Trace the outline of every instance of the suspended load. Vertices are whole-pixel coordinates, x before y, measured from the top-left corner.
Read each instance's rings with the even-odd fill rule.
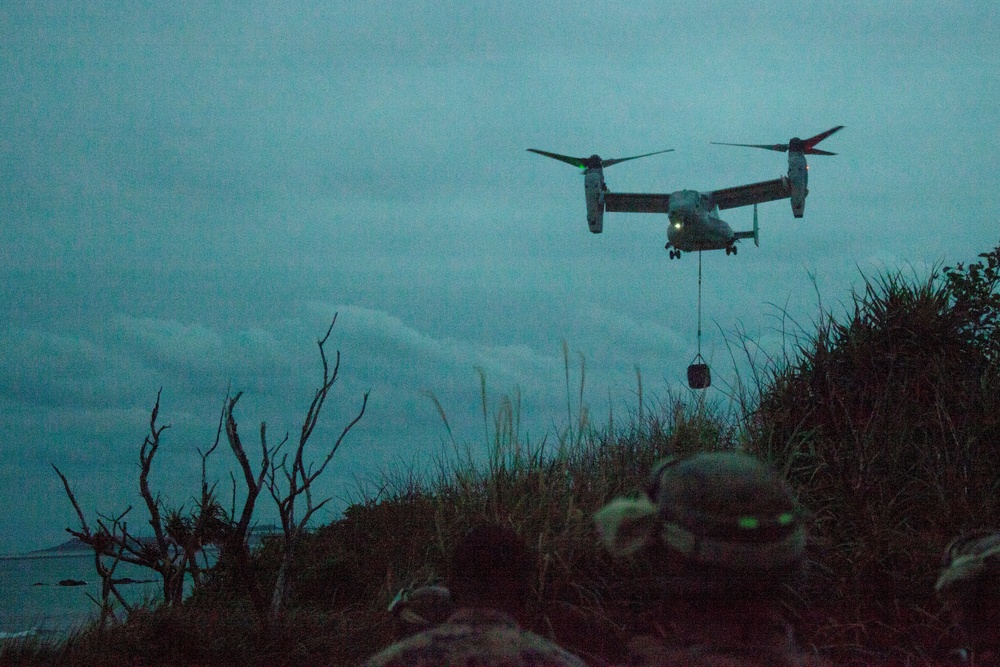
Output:
[[[705,363],[700,353],[699,353],[687,369],[687,375],[689,387],[693,389],[707,389],[711,384],[711,374],[709,366]]]

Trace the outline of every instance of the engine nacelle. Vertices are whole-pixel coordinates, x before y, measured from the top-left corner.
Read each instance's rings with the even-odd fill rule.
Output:
[[[805,200],[808,193],[808,167],[804,153],[789,149],[789,163],[788,176],[790,187],[790,199],[793,216],[797,218],[803,217],[804,213]]]
[[[585,174],[585,196],[587,208],[587,220],[590,231],[595,234],[603,232],[603,217],[605,210],[605,193],[606,187],[604,181],[602,169],[598,167],[589,169]]]

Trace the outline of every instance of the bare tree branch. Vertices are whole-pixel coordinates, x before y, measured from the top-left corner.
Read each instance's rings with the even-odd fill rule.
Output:
[[[67,479],[55,465],[51,464],[62,482],[67,495],[80,521],[81,530],[77,531],[67,528],[67,531],[92,548],[94,555],[95,569],[102,581],[102,596],[100,601],[87,594],[101,609],[99,624],[102,630],[109,617],[115,618],[110,600],[113,594],[126,613],[131,613],[131,607],[123,598],[114,583],[113,577],[115,569],[122,560],[126,545],[127,526],[121,521],[131,510],[131,506],[117,517],[111,519],[113,527],[109,530],[101,519],[98,520],[98,532],[92,532],[78,503]],[[111,556],[113,560],[110,568],[103,563],[102,556]],[[112,546],[118,544],[117,552],[111,551]],[[120,529],[121,536],[117,535]]]
[[[363,417],[370,392],[365,392],[360,410],[344,429],[318,465],[305,463],[305,450],[317,424],[323,407],[333,386],[339,377],[340,351],[336,352],[332,370],[325,348],[337,319],[336,313],[326,333],[318,342],[323,371],[322,382],[315,392],[302,424],[299,440],[289,463],[289,453],[283,453],[279,461],[277,456],[285,441],[272,451],[271,462],[265,482],[272,497],[277,505],[284,535],[284,551],[271,604],[272,619],[280,613],[288,587],[287,572],[294,557],[298,542],[313,515],[330,501],[329,497],[315,504],[312,492],[312,485],[325,470],[348,434]],[[304,496],[305,507],[301,517],[296,516],[297,501],[300,496]],[[279,480],[279,470],[284,478],[284,485]]]
[[[173,510],[164,509],[160,497],[151,491],[148,480],[163,431],[171,427],[157,424],[162,388],[150,413],[149,433],[145,438],[139,452],[140,465],[139,490],[149,514],[149,523],[154,533],[154,540],[143,539],[130,533],[123,518],[132,510],[131,506],[118,516],[99,515],[95,529],[90,527],[74,495],[67,479],[54,464],[54,469],[61,480],[80,522],[81,530],[66,529],[95,551],[95,568],[104,582],[102,590],[102,624],[109,617],[111,596],[115,597],[127,612],[131,609],[114,585],[113,573],[119,562],[126,562],[155,570],[162,578],[164,603],[170,605],[181,603],[183,595],[185,576],[190,573],[196,581],[200,579],[201,568],[196,557],[207,542],[218,538],[224,528],[223,514],[215,498],[215,485],[209,486],[207,479],[207,459],[218,446],[219,434],[214,445],[204,453],[198,450],[202,458],[202,474],[201,497],[195,499],[194,509],[188,511],[182,506]],[[110,566],[104,561],[104,557],[112,559]]]
[[[331,359],[325,350],[337,319],[336,313],[323,337],[318,342],[323,375],[307,411],[294,450],[286,449],[289,433],[276,445],[269,444],[266,421],[260,423],[261,460],[259,470],[252,465],[240,437],[234,412],[243,392],[225,396],[214,442],[206,451],[196,448],[201,460],[201,493],[192,499],[191,509],[166,507],[159,494],[154,494],[148,481],[161,441],[161,434],[171,426],[158,424],[162,387],[150,412],[149,429],[139,450],[139,491],[148,512],[154,539],[144,539],[130,533],[124,520],[131,508],[116,516],[99,515],[95,528],[90,527],[65,475],[53,464],[79,520],[80,530],[66,529],[94,550],[96,570],[103,580],[101,601],[93,600],[101,606],[101,625],[114,616],[112,605],[115,599],[128,614],[131,609],[114,584],[113,573],[121,561],[155,570],[163,580],[164,604],[173,605],[182,601],[185,577],[189,573],[197,585],[208,563],[203,547],[214,542],[220,546],[219,563],[225,563],[238,586],[245,587],[266,631],[270,620],[279,614],[288,589],[288,571],[300,540],[314,514],[326,506],[332,498],[314,499],[313,484],[325,471],[345,439],[365,414],[370,391],[365,393],[359,411],[318,461],[306,462],[306,447],[314,432],[326,400],[338,378],[341,359],[339,350]],[[265,487],[275,502],[281,519],[284,550],[270,604],[264,600],[259,577],[250,556],[249,538],[257,499]],[[228,515],[216,497],[217,484],[208,482],[208,459],[219,447],[223,431],[242,474],[247,493],[240,513],[237,517],[237,476],[231,472],[232,502]],[[206,562],[199,563],[199,552]]]
[[[145,502],[150,515],[150,524],[153,529],[161,554],[166,555],[168,550],[165,536],[163,530],[158,498],[154,499],[149,488],[148,477],[154,457],[159,447],[159,439],[162,431],[168,429],[169,425],[157,427],[156,423],[162,391],[162,386],[157,394],[156,402],[152,410],[150,420],[150,434],[145,439],[140,451],[140,459],[141,469],[139,481],[140,493]]]
[[[67,528],[66,530],[86,543],[90,544],[91,535],[88,524],[80,507],[71,489],[67,479],[54,464],[50,464],[53,468],[63,483],[65,491],[71,502],[77,514],[81,527],[82,533],[76,533]],[[88,539],[83,540],[83,536]]]

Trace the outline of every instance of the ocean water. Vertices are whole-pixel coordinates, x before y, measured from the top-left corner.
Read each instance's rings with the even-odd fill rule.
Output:
[[[55,638],[66,635],[73,629],[98,616],[98,606],[87,597],[87,593],[100,600],[101,582],[95,571],[92,553],[85,552],[69,555],[50,555],[0,558],[0,640],[33,635]],[[137,580],[154,580],[150,583],[119,585],[119,590],[128,602],[133,603],[160,598],[160,576],[151,570],[121,562],[115,572],[115,578],[129,578]],[[67,579],[85,581],[87,585],[66,587],[58,585],[59,581]]]

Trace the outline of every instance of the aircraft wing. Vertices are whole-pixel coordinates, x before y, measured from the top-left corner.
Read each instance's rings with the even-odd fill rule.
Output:
[[[787,176],[774,180],[722,189],[709,193],[710,200],[721,210],[782,199],[790,197],[791,193],[791,187]]]
[[[670,194],[645,194],[623,193],[613,193],[607,192],[605,196],[605,212],[635,212],[658,213],[668,213]]]

